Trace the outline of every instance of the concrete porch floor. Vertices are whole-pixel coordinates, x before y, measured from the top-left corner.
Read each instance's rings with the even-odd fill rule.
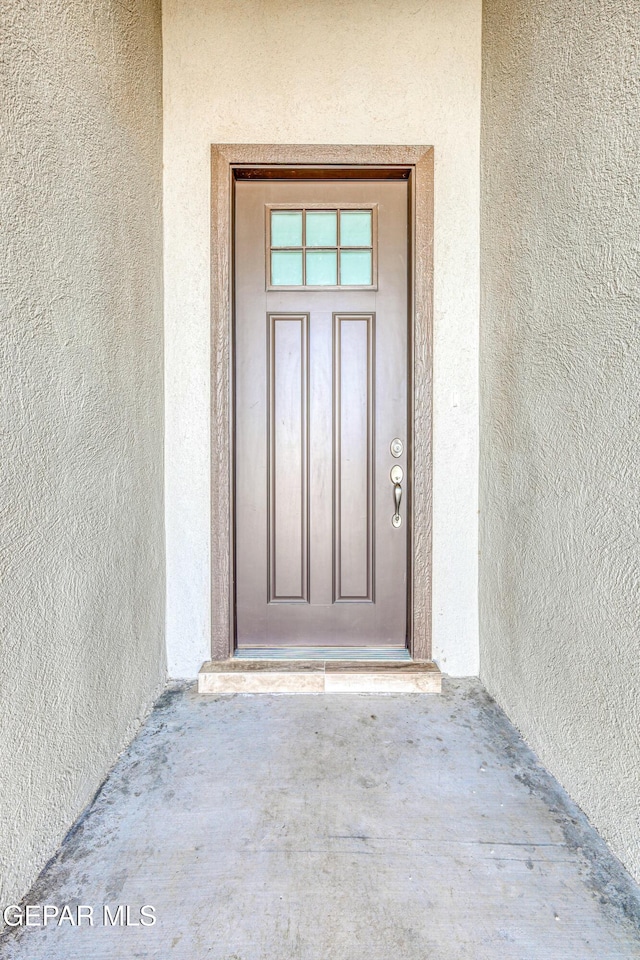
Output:
[[[154,927],[22,927],[2,938],[0,956],[9,960],[97,960],[101,958],[202,960],[578,960],[640,957],[640,892],[570,800],[540,765],[477,681],[445,681],[442,695],[197,696],[193,687],[175,687],[163,696],[137,739],[120,759],[96,799],[26,898],[29,904],[130,905],[133,920],[142,904],[155,905],[157,921]]]

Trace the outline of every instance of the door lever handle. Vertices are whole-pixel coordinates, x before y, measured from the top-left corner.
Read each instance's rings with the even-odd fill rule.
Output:
[[[395,512],[392,522],[393,522],[394,526],[400,526],[401,522],[400,507],[402,495],[402,488],[400,483],[396,483],[394,486]]]
[[[392,525],[397,528],[401,526],[402,522],[402,518],[400,514],[400,508],[402,497],[402,491],[403,469],[398,465],[394,465],[391,470],[390,475],[390,479],[394,486],[394,494],[395,512],[392,518]]]

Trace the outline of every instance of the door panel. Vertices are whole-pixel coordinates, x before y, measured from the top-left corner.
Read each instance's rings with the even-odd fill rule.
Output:
[[[269,315],[269,407],[268,416],[269,522],[269,602],[308,602],[308,322],[307,314],[298,317]]]
[[[237,183],[235,218],[235,518],[236,626],[238,647],[406,645],[408,453],[407,417],[408,307],[408,202],[406,182],[352,181],[241,181]],[[398,463],[404,471],[401,527],[393,527],[394,489],[389,470]],[[274,209],[287,214],[278,220],[274,264],[272,269],[269,221]],[[401,458],[393,458],[388,445],[398,436],[405,446]],[[323,261],[317,255],[321,244],[327,245]]]
[[[374,440],[375,434],[374,315],[358,316],[335,314],[334,319],[334,396],[333,400],[335,445],[334,450],[334,563],[335,579],[334,602],[350,601],[373,602],[374,542]]]

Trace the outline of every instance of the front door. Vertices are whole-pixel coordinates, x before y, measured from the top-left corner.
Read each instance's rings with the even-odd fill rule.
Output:
[[[235,313],[234,378],[235,404],[235,578],[237,647],[406,647],[407,641],[408,393],[408,186],[405,180],[239,180],[236,185],[234,245]]]

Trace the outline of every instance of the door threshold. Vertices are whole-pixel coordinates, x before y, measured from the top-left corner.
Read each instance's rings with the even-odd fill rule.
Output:
[[[242,660],[313,661],[369,661],[412,662],[411,657],[407,648],[391,647],[300,647],[283,647],[263,648],[259,647],[236,649],[234,653],[234,659]]]
[[[268,693],[301,694],[306,693],[441,693],[441,674],[437,665],[429,661],[404,661],[304,660],[273,660],[240,658],[236,657],[225,661],[208,661],[203,664],[198,675],[198,692],[203,694]]]

